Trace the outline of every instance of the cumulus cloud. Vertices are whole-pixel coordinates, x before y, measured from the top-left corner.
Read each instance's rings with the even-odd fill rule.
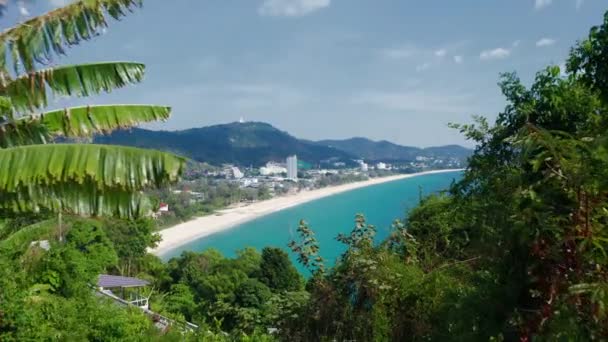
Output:
[[[453,56],[453,59],[455,63],[459,64],[463,63],[463,56],[458,55],[454,55],[456,56]]]
[[[544,47],[554,45],[556,42],[557,41],[551,38],[542,38],[536,42],[536,46],[539,47]]]
[[[440,49],[435,51],[435,55],[438,57],[444,57],[446,55],[447,51],[444,49]]]
[[[552,4],[552,0],[535,0],[535,9],[538,10],[539,10],[548,6]]]
[[[509,57],[511,53],[511,51],[507,49],[503,48],[498,48],[490,50],[485,50],[480,53],[480,59],[483,60],[503,59]]]
[[[332,0],[264,0],[258,9],[259,15],[272,16],[297,17],[306,15],[330,6]]]

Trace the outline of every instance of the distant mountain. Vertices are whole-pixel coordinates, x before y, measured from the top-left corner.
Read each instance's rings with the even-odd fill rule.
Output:
[[[436,147],[422,148],[398,145],[387,141],[374,141],[366,138],[357,137],[343,140],[323,140],[316,143],[325,146],[338,149],[365,160],[372,161],[406,161],[413,160],[418,156],[438,158],[456,158],[463,161],[472,154],[472,150],[466,148],[458,145],[449,145]]]
[[[231,123],[177,131],[155,131],[136,128],[129,130],[116,131],[109,135],[95,137],[95,143],[124,145],[157,149],[173,152],[200,161],[216,165],[230,163],[247,166],[260,166],[269,161],[282,161],[289,155],[296,154],[300,160],[316,165],[332,162],[344,162],[348,165],[354,165],[353,159],[364,159],[370,161],[412,161],[417,156],[444,158],[455,157],[463,162],[472,151],[461,146],[453,145],[421,149],[421,148],[402,146],[386,141],[374,141],[364,138],[355,138],[343,140],[325,140],[316,142],[296,138],[266,123],[256,122],[236,123]]]
[[[289,155],[296,154],[300,159],[316,165],[325,161],[340,161],[351,163],[353,158],[349,153],[334,148],[295,138],[287,133],[279,130],[269,124],[257,122],[248,122],[244,123],[232,123],[178,131],[155,131],[135,128],[130,130],[116,131],[109,135],[95,137],[95,143],[124,145],[157,149],[173,152],[199,161],[217,165],[227,163],[258,166],[270,161],[282,161]]]

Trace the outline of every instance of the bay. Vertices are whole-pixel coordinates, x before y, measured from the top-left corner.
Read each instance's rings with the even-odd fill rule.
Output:
[[[267,246],[278,247],[290,252],[290,256],[301,272],[307,273],[297,262],[294,254],[289,251],[287,244],[292,240],[298,238],[296,230],[300,220],[304,219],[315,233],[321,249],[320,254],[325,260],[326,266],[331,266],[346,248],[334,238],[340,233],[349,233],[354,226],[354,219],[357,212],[365,215],[367,222],[377,227],[377,241],[387,238],[391,230],[391,226],[395,219],[404,219],[409,211],[419,203],[420,193],[424,195],[441,191],[447,189],[453,181],[459,180],[463,172],[446,172],[413,177],[361,188],[337,194],[276,212],[239,225],[227,230],[190,242],[163,255],[163,259],[167,260],[180,254],[185,251],[202,251],[209,248],[215,248],[228,257],[234,257],[237,251],[246,247],[253,247],[259,250]]]

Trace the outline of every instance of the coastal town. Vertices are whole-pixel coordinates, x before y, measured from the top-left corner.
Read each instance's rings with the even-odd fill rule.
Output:
[[[390,163],[382,161],[371,162],[356,158],[348,163],[340,161],[324,163],[324,167],[313,168],[310,164],[298,159],[297,155],[290,155],[282,161],[270,161],[260,167],[244,167],[233,164],[227,164],[216,166],[200,163],[191,163],[186,170],[184,180],[172,187],[157,193],[159,204],[155,217],[161,221],[161,226],[170,226],[197,216],[209,214],[218,210],[269,199],[327,187],[398,175],[445,169],[459,169],[464,167],[465,161],[456,157],[439,158],[424,156],[416,156],[413,160]]]

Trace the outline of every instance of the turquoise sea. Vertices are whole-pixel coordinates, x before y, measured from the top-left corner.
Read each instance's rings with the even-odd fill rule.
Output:
[[[420,188],[425,195],[447,189],[453,180],[461,178],[462,172],[449,172],[418,176],[357,189],[323,198],[264,216],[237,226],[233,228],[189,243],[162,256],[165,260],[178,255],[185,251],[200,251],[210,248],[215,248],[231,258],[237,250],[250,246],[260,250],[267,246],[281,247],[288,252],[287,243],[296,237],[296,229],[301,218],[306,220],[315,233],[316,237],[320,244],[321,254],[326,261],[327,266],[332,265],[345,248],[335,238],[338,234],[350,232],[354,225],[355,214],[363,213],[369,223],[377,226],[377,240],[384,239],[389,234],[392,222],[396,219],[403,219],[409,210],[418,204]],[[298,263],[292,253],[293,262]]]

